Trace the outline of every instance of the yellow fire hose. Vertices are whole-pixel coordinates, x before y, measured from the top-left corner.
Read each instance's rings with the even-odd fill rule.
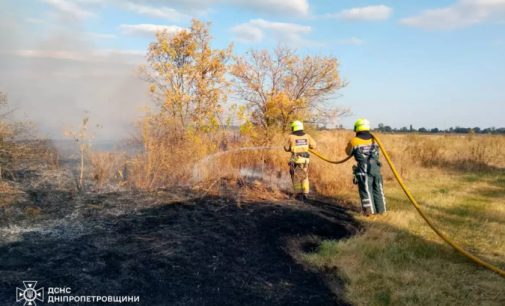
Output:
[[[505,277],[505,271],[502,270],[474,256],[460,247],[456,244],[440,231],[436,228],[429,218],[428,218],[414,198],[409,191],[403,182],[396,170],[390,158],[379,139],[373,134],[372,135],[373,139],[376,141],[384,155],[384,156],[388,163],[398,182],[405,193],[418,212],[426,222],[432,229],[436,233],[447,243],[460,253],[468,258],[481,265],[497,273],[503,277]],[[308,150],[313,154],[330,163],[336,164],[340,164],[345,162],[351,158],[349,157],[340,161],[332,161],[326,158],[313,150]]]
[[[342,160],[338,161],[333,161],[328,159],[317,152],[316,152],[311,149],[309,149],[309,151],[320,158],[329,163],[336,164],[340,164],[345,162],[349,160],[353,156],[348,156],[348,157]]]

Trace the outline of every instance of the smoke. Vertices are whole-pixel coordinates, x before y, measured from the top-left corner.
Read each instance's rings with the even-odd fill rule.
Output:
[[[18,107],[17,115],[37,123],[40,131],[51,138],[64,139],[63,126],[70,125],[77,127],[82,121],[84,110],[89,112],[91,127],[99,123],[104,127],[96,132],[97,139],[117,139],[127,136],[133,129],[133,123],[140,114],[136,107],[146,104],[149,99],[146,84],[133,73],[135,68],[144,63],[144,51],[102,50],[97,47],[96,39],[113,39],[113,36],[87,34],[79,19],[65,13],[48,15],[41,21],[30,17],[30,8],[19,9],[10,1],[0,3],[0,28],[9,30],[0,32],[0,91],[8,93],[10,103]]]

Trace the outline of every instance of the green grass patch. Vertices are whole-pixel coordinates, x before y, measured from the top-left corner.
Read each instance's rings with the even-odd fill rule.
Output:
[[[385,185],[389,212],[372,220],[360,218],[365,224],[367,230],[362,234],[343,241],[323,241],[317,252],[304,255],[303,260],[307,265],[322,269],[333,268],[346,282],[346,299],[354,305],[505,305],[505,279],[473,262],[457,252],[437,236],[418,214],[400,188],[394,187],[394,182],[390,182]],[[456,175],[442,174],[433,178],[410,180],[407,185],[413,195],[436,225],[454,241],[486,261],[505,269],[505,206],[503,202],[504,191],[499,185],[505,182],[505,175],[498,175],[477,174],[469,176],[464,174]],[[492,193],[480,192],[483,190],[496,190]]]

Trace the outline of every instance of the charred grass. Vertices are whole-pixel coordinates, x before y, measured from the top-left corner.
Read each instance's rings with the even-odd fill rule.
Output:
[[[83,191],[77,192],[72,167],[70,163],[58,170],[34,169],[27,172],[20,171],[14,176],[5,178],[2,191],[7,222],[0,221],[0,301],[14,301],[13,293],[23,280],[37,280],[42,287],[71,287],[73,295],[139,296],[142,305],[348,305],[328,286],[326,277],[294,260],[288,242],[301,237],[318,237],[322,239],[342,239],[355,233],[357,225],[348,211],[322,199],[306,203],[293,202],[284,191],[244,178],[240,180],[226,178],[201,182],[201,187],[169,187],[145,190],[128,186],[114,186],[113,179],[103,186],[97,186],[90,171]]]

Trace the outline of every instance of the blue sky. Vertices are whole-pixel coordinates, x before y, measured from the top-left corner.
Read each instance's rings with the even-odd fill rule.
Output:
[[[347,128],[359,117],[367,117],[375,127],[378,123],[399,127],[412,125],[417,128],[461,126],[500,127],[505,125],[505,0],[372,1],[328,0],[185,0],[6,0],[0,7],[0,25],[12,28],[11,32],[2,34],[0,51],[10,56],[9,64],[0,62],[0,71],[13,71],[8,77],[0,75],[0,87],[27,110],[40,109],[40,120],[53,129],[86,108],[97,113],[98,119],[110,123],[115,128],[124,125],[123,120],[134,118],[136,107],[146,99],[143,84],[126,77],[119,84],[105,78],[95,81],[102,76],[130,72],[154,37],[154,32],[160,25],[175,29],[188,26],[191,17],[213,21],[211,30],[216,39],[213,47],[221,48],[235,41],[235,54],[241,54],[251,47],[272,48],[279,42],[291,45],[301,54],[331,54],[340,59],[341,76],[349,81],[349,86],[341,90],[342,97],[332,102],[339,106],[350,107],[354,115],[342,121]],[[31,73],[37,81],[31,81],[22,88],[37,86],[38,95],[20,91],[26,73]],[[125,110],[120,119],[98,109],[109,103],[111,113],[118,104]],[[56,111],[48,118],[40,103]],[[72,92],[57,91],[54,84],[71,88]],[[86,100],[70,96],[84,93],[93,98]],[[33,73],[41,67],[45,68],[47,73]],[[119,99],[125,103],[113,102]]]

